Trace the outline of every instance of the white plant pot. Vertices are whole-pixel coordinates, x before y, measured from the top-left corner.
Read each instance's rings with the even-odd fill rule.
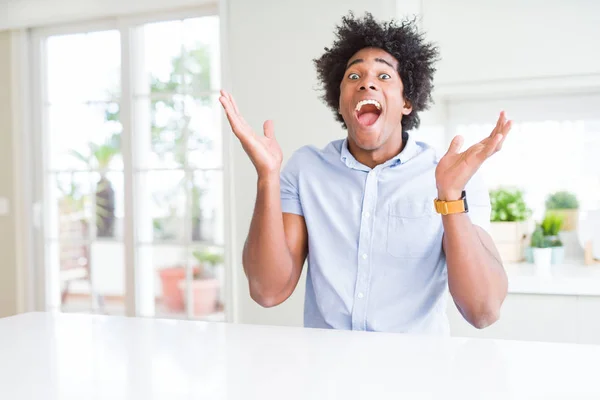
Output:
[[[549,269],[551,265],[552,255],[552,248],[533,248],[533,255],[534,263],[537,268]]]

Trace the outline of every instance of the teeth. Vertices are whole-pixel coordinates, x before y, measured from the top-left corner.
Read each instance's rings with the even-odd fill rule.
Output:
[[[381,106],[379,102],[375,100],[367,99],[369,100],[363,100],[359,102],[356,106],[355,111],[359,111],[362,107],[363,106],[367,104],[371,104],[376,106],[378,110],[381,110]]]

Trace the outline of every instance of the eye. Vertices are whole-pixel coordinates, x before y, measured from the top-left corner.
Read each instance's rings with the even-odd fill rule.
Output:
[[[391,76],[390,75],[386,73],[383,73],[379,75],[380,79],[385,79],[383,80],[391,79]]]
[[[348,78],[351,80],[355,80],[359,79],[359,75],[355,73],[352,73],[348,75]]]

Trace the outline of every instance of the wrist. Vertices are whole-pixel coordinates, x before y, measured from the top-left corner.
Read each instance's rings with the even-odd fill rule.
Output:
[[[462,189],[458,190],[454,189],[442,189],[438,188],[438,199],[444,201],[452,201],[459,200],[462,198],[462,194],[463,190]]]
[[[280,176],[278,172],[277,173],[273,172],[269,172],[271,173],[260,174],[258,177],[258,187],[268,187],[276,185],[277,187],[280,183]]]

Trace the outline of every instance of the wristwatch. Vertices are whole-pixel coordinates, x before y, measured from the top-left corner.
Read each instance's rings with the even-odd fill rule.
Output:
[[[463,190],[461,196],[460,200],[446,201],[440,200],[436,198],[434,202],[435,209],[437,213],[444,215],[460,213],[464,213],[468,212],[468,205],[466,197],[466,191]]]

